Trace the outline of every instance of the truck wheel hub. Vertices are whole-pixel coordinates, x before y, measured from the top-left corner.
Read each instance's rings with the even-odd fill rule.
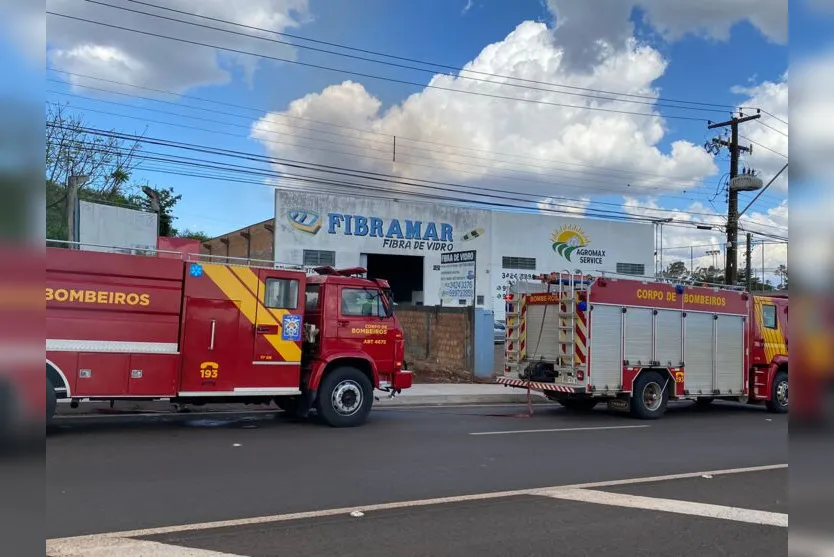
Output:
[[[351,380],[346,380],[339,383],[333,391],[332,400],[332,406],[339,414],[347,416],[351,415],[357,412],[361,406],[362,402],[362,393],[361,389],[357,383]]]
[[[660,407],[662,400],[662,391],[660,386],[656,383],[648,383],[643,390],[643,401],[646,408],[651,411],[655,411]]]
[[[789,385],[787,381],[782,381],[777,385],[776,396],[778,403],[782,406],[788,406],[788,391]]]

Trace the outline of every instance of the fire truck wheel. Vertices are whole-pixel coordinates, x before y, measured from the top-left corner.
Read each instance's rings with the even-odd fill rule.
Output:
[[[667,408],[668,400],[668,389],[664,388],[667,382],[668,378],[658,372],[652,371],[648,371],[641,374],[635,382],[631,402],[630,410],[632,415],[637,418],[644,419],[657,419],[664,415]]]
[[[771,397],[766,404],[768,410],[773,413],[787,413],[789,408],[788,399],[788,374],[784,371],[778,371],[774,377]]]
[[[356,368],[348,367],[341,367],[335,369],[325,377],[320,386],[316,402],[316,408],[319,415],[330,427],[352,427],[362,425],[370,412],[373,400],[373,391],[372,386],[366,375]]]
[[[46,424],[48,427],[52,423],[57,407],[57,398],[54,386],[51,380],[47,376],[46,385]]]

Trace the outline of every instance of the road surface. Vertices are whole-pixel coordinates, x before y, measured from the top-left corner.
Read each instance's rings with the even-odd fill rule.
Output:
[[[347,430],[269,418],[224,420],[188,419],[165,423],[80,423],[60,427],[47,438],[47,546],[50,555],[173,555],[214,556],[331,555],[575,555],[616,553],[634,555],[782,555],[787,545],[787,419],[751,407],[717,404],[707,409],[676,407],[662,420],[642,423],[601,409],[589,414],[570,414],[557,406],[536,407],[533,417],[523,417],[524,407],[460,407],[376,410],[365,427]]]

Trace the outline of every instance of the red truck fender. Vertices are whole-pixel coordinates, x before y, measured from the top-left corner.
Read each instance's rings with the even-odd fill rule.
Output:
[[[360,352],[341,352],[328,355],[325,359],[316,360],[311,367],[310,376],[306,387],[312,392],[318,391],[317,390],[326,370],[330,367],[336,367],[331,364],[355,367],[368,374],[374,389],[378,384],[378,372],[375,362],[365,354]]]
[[[772,395],[772,391],[773,383],[776,373],[783,367],[787,368],[789,359],[785,356],[777,355],[773,359],[768,369],[766,389],[766,398],[769,399]]]

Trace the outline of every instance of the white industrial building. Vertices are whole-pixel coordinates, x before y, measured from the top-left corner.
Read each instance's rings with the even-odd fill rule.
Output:
[[[564,270],[637,276],[651,275],[654,271],[654,240],[652,224],[605,221],[553,215],[477,209],[441,204],[341,195],[316,194],[294,191],[276,190],[275,261],[309,266],[331,265],[340,268],[361,266],[367,269],[369,276],[387,279],[391,283],[397,304],[449,305],[458,306],[475,304],[493,310],[498,320],[504,316],[504,297],[509,282],[536,274]]]

